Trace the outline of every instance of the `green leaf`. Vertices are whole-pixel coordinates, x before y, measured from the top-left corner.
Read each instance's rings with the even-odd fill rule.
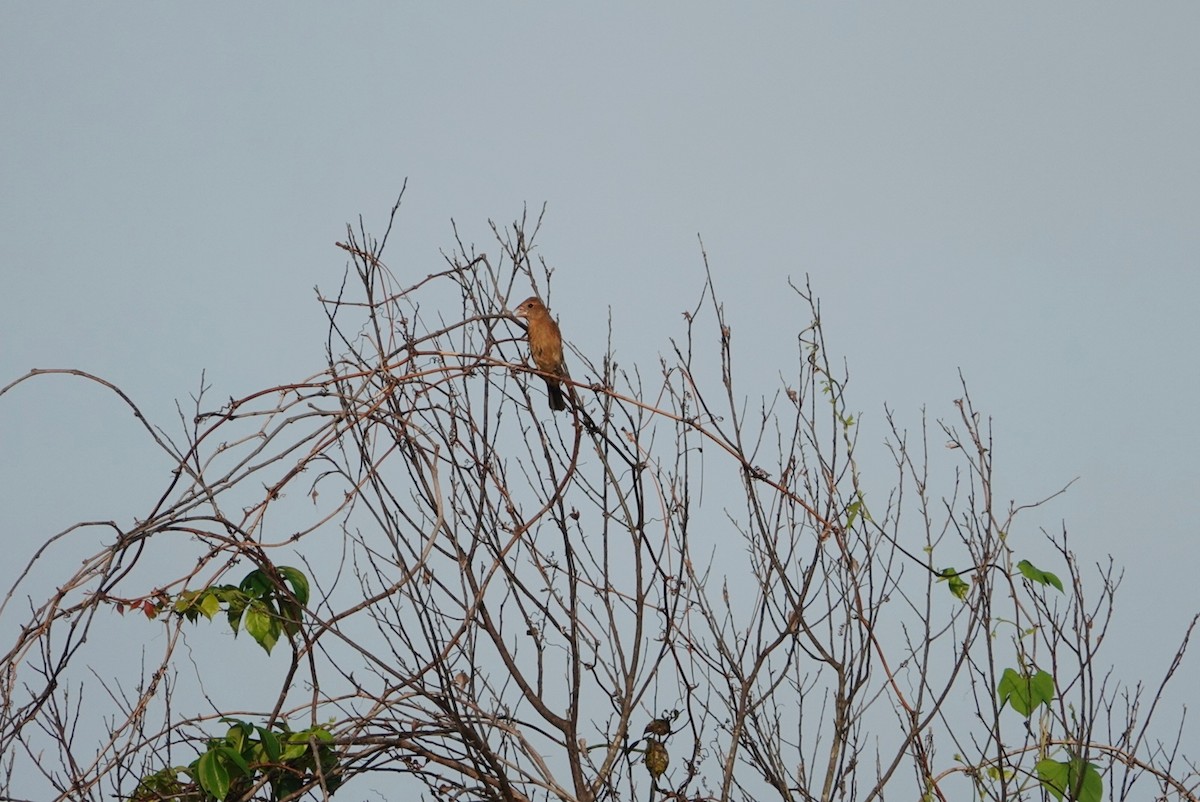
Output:
[[[1057,799],[1062,800],[1064,792],[1068,785],[1068,768],[1067,764],[1049,759],[1043,759],[1036,764],[1036,770],[1043,787]]]
[[[243,722],[232,720],[234,722],[227,732],[225,739],[225,743],[239,752],[243,750],[247,739],[249,725]]]
[[[239,750],[229,746],[222,746],[217,748],[216,752],[225,760],[234,764],[244,777],[253,777],[253,771]]]
[[[230,781],[229,772],[223,761],[220,760],[216,751],[208,751],[200,756],[197,766],[197,778],[204,791],[218,800],[223,800],[229,791]]]
[[[332,743],[334,739],[331,733],[323,727],[314,727],[304,731],[305,734],[313,737],[318,741],[324,743]]]
[[[968,594],[970,589],[970,583],[962,579],[960,573],[951,567],[943,569],[939,574],[939,581],[947,581],[951,593],[960,600],[964,600]]]
[[[1054,684],[1052,676],[1046,672],[1040,670],[1031,676],[1021,674],[1009,667],[1003,673],[997,687],[997,696],[1002,706],[1007,703],[1018,713],[1027,718],[1040,705],[1049,703],[1054,697]]]
[[[278,738],[272,731],[264,727],[256,727],[257,731],[259,735],[264,754],[266,758],[266,762],[273,763],[279,763],[281,755],[281,746]]]
[[[278,640],[281,628],[279,620],[269,606],[262,601],[254,600],[246,611],[244,619],[246,630],[269,654]]]
[[[998,781],[1000,780],[1007,781],[1015,775],[1015,771],[1011,769],[1002,769],[993,765],[988,767],[986,771],[988,778],[994,781]]]
[[[302,610],[298,604],[291,599],[280,598],[279,603],[281,623],[285,631],[290,635],[295,636],[299,631],[302,614]]]
[[[176,598],[173,608],[174,612],[181,614],[186,614],[192,606],[199,593],[198,591],[182,591]]]
[[[1037,705],[1048,705],[1055,698],[1055,685],[1053,677],[1047,672],[1043,670],[1039,670],[1029,679],[1031,692],[1031,699]]]
[[[281,756],[284,762],[292,761],[305,755],[308,751],[308,736],[306,732],[290,733],[287,739],[288,744],[284,749]]]
[[[239,587],[241,591],[253,598],[261,598],[271,594],[273,587],[268,577],[260,569],[255,569],[248,574],[242,581]]]
[[[847,521],[845,526],[846,530],[852,528],[857,517],[861,509],[861,502],[856,501],[847,506]]]
[[[171,766],[142,777],[130,798],[131,802],[150,802],[167,798],[185,799],[185,786],[179,779],[179,775],[188,771],[185,767],[179,767]]]
[[[228,603],[227,614],[227,619],[235,637],[238,633],[242,618],[245,610],[250,600],[244,593],[235,589],[227,594]]]
[[[280,566],[278,569],[279,573],[290,586],[294,595],[301,605],[307,605],[310,592],[308,580],[305,574],[296,568],[288,566]]]
[[[1065,763],[1044,758],[1036,764],[1036,769],[1043,787],[1060,802],[1064,797],[1079,802],[1100,802],[1103,794],[1103,781],[1094,764],[1086,763],[1077,757]]]
[[[1027,560],[1021,560],[1017,565],[1017,567],[1025,578],[1033,582],[1044,585],[1049,584],[1056,588],[1061,592],[1064,592],[1064,587],[1061,581],[1055,574],[1040,570]]]
[[[206,592],[201,597],[197,608],[210,622],[220,610],[220,601],[216,593],[210,592]]]

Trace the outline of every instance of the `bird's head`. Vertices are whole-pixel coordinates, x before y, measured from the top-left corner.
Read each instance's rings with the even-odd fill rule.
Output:
[[[528,318],[547,313],[547,309],[540,299],[535,296],[531,296],[516,307],[515,314],[518,317]]]

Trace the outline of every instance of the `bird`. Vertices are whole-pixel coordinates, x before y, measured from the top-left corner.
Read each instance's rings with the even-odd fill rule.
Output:
[[[538,369],[544,373],[564,378],[568,377],[563,355],[562,339],[559,327],[553,319],[544,303],[536,296],[532,296],[521,303],[515,310],[515,315],[526,319],[528,326],[528,338],[532,358]],[[554,411],[561,411],[567,409],[561,382],[548,376],[544,376],[549,396],[549,406]]]
[[[654,719],[647,724],[644,730],[644,735],[653,736],[658,738],[662,738],[671,734],[671,721],[666,717]]]

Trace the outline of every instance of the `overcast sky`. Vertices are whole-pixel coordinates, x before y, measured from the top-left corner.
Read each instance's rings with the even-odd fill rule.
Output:
[[[1196,608],[1197,532],[1200,504],[1197,344],[1200,340],[1200,3],[925,3],[864,4],[421,4],[5,4],[0,11],[0,266],[5,304],[0,323],[0,386],[34,367],[73,367],[97,373],[124,388],[158,424],[174,427],[174,402],[195,392],[204,370],[217,399],[304,377],[323,368],[324,317],[311,288],[337,286],[346,260],[334,244],[359,214],[378,233],[406,177],[409,187],[388,262],[398,276],[424,277],[454,245],[451,218],[469,241],[493,251],[487,220],[504,224],[547,203],[540,255],[555,267],[553,303],[569,340],[599,356],[611,312],[619,354],[642,360],[667,347],[702,287],[701,235],[733,329],[745,392],[775,393],[802,323],[785,281],[809,276],[823,303],[828,346],[848,361],[862,447],[883,454],[885,402],[911,427],[921,416],[953,418],[961,368],[977,406],[993,417],[1001,497],[1033,502],[1079,477],[1070,492],[1030,517],[1023,538],[1065,523],[1085,565],[1112,557],[1128,570],[1109,653],[1125,678],[1158,677]],[[167,466],[112,397],[72,379],[48,378],[0,398],[0,529],[6,549],[24,559],[49,535],[80,519],[130,519],[161,493]]]

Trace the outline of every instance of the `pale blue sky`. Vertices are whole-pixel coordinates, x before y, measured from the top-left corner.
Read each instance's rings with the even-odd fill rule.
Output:
[[[490,249],[489,218],[503,224],[548,203],[540,254],[555,266],[554,309],[577,346],[599,355],[610,308],[625,361],[664,351],[703,282],[697,234],[703,237],[736,339],[743,390],[774,393],[800,323],[784,281],[809,274],[822,299],[830,348],[849,359],[852,405],[862,412],[861,446],[882,455],[884,402],[913,427],[924,405],[932,417],[953,417],[961,367],[978,407],[994,416],[1001,497],[1032,502],[1080,476],[1072,491],[1026,521],[1055,529],[1065,520],[1085,564],[1112,556],[1128,570],[1109,657],[1126,677],[1157,677],[1200,599],[1195,590],[1200,438],[1197,420],[1200,265],[1200,5],[1193,3],[922,4],[629,5],[387,4],[6,4],[0,11],[0,249],[5,305],[0,325],[0,385],[34,367],[78,367],[120,384],[164,427],[207,369],[217,399],[320,371],[324,319],[311,288],[336,286],[345,260],[333,244],[360,212],[377,233],[405,177],[409,187],[388,262],[399,276],[425,276],[453,246],[452,217],[469,240]],[[0,399],[0,530],[7,550],[24,558],[45,536],[81,519],[130,518],[159,491],[167,467],[112,398],[74,381],[49,378]]]

